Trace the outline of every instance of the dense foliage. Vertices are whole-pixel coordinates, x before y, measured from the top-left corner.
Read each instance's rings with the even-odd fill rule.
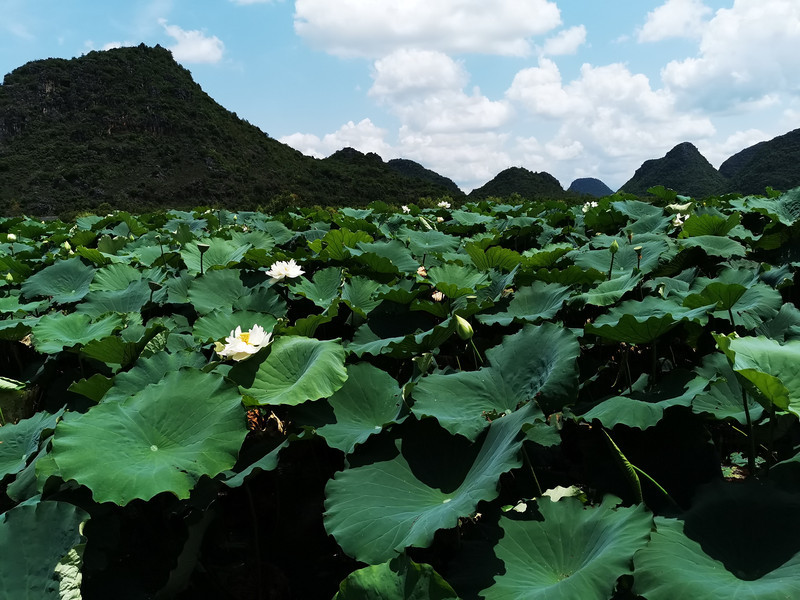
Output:
[[[800,315],[797,284],[800,189],[775,198],[713,199],[703,204],[656,188],[664,207],[618,196],[574,207],[558,202],[484,202],[434,208],[294,210],[275,215],[221,210],[85,216],[72,223],[0,218],[0,554],[0,598],[98,598],[575,599],[779,599],[800,597],[799,479]]]

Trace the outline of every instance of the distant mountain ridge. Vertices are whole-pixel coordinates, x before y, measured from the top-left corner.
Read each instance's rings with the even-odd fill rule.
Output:
[[[613,191],[602,181],[596,178],[578,178],[571,183],[567,190],[569,192],[584,195],[588,195],[600,198],[613,194]]]
[[[515,193],[526,198],[536,197],[559,198],[564,196],[565,192],[556,178],[545,172],[533,172],[521,167],[511,167],[502,171],[487,183],[471,191],[468,196],[471,199],[483,199],[489,197],[506,197]]]

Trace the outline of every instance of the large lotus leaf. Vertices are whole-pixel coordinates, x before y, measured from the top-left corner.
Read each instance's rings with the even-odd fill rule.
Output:
[[[739,201],[739,205],[745,210],[756,212],[769,216],[770,218],[787,226],[793,225],[800,215],[800,190],[796,188],[788,191],[777,199],[771,198],[748,197]]]
[[[247,331],[257,324],[270,333],[277,321],[273,315],[250,311],[233,311],[217,310],[197,319],[194,324],[192,332],[194,337],[204,343],[221,339],[228,336],[239,326],[243,331]]]
[[[347,372],[344,365],[345,353],[344,349],[338,341],[321,341],[316,339],[297,336],[285,336],[277,339],[271,346],[271,350],[266,359],[259,363],[253,361],[252,366],[242,363],[242,377],[249,380],[239,389],[249,397],[246,402],[261,405],[278,405],[282,404],[295,405],[308,401],[328,397],[341,388],[347,378]],[[247,373],[253,366],[257,368],[250,381]],[[236,377],[233,371],[231,376]]]
[[[409,358],[434,350],[451,337],[455,330],[455,319],[449,318],[427,331],[419,333],[382,338],[371,329],[369,321],[364,324],[355,332],[352,342],[347,345],[347,351],[355,354],[359,357],[366,353],[374,355],[386,354],[395,358]]]
[[[455,250],[460,244],[460,238],[445,234],[436,230],[417,231],[406,229],[398,235],[398,237],[407,239],[410,249],[415,256],[421,259],[424,255],[439,254]]]
[[[309,244],[312,250],[316,252],[320,259],[329,259],[340,261],[349,259],[351,255],[351,250],[356,248],[359,242],[369,243],[374,240],[368,233],[359,230],[354,232],[345,228],[343,229],[334,229],[327,232],[323,238],[316,240]]]
[[[713,307],[703,307],[692,309],[682,306],[673,301],[650,296],[641,301],[632,300],[624,302],[585,326],[585,331],[607,339],[634,344],[650,343],[683,321],[693,321],[704,325],[707,321],[707,314]]]
[[[663,418],[665,409],[675,406],[690,406],[692,399],[706,387],[707,380],[696,378],[688,382],[685,388],[678,390],[672,390],[672,381],[663,382],[661,387],[654,389],[643,389],[628,396],[614,396],[603,401],[581,416],[588,421],[599,420],[604,427],[611,428],[617,425],[623,425],[644,430],[657,424]]]
[[[59,352],[63,349],[79,344],[86,344],[93,340],[104,338],[110,335],[124,323],[121,316],[117,314],[110,314],[94,322],[88,315],[77,313],[65,315],[58,313],[51,313],[41,318],[32,328],[33,340],[34,347],[38,352],[51,354]]]
[[[474,294],[477,288],[485,286],[488,279],[488,274],[480,271],[470,266],[464,266],[454,263],[447,263],[441,266],[433,267],[428,270],[428,278],[433,285],[451,299],[468,294]]]
[[[503,537],[495,547],[495,554],[505,563],[505,574],[495,577],[495,584],[480,593],[487,600],[605,600],[612,595],[617,579],[631,572],[631,560],[635,552],[646,544],[651,531],[652,515],[641,505],[624,508],[614,508],[619,499],[606,495],[601,505],[587,510],[577,498],[565,498],[555,503],[547,499],[539,500],[538,507],[545,521],[502,519]]]
[[[90,291],[111,291],[124,290],[133,282],[142,279],[142,271],[124,263],[108,265],[100,269],[95,272],[93,280],[90,286]]]
[[[449,584],[429,565],[415,563],[404,555],[400,555],[389,562],[360,569],[352,573],[340,584],[339,589],[333,600],[458,600],[458,596]]]
[[[712,353],[705,356],[701,367],[695,369],[699,381],[710,383],[708,390],[700,393],[692,400],[692,411],[697,414],[708,414],[719,420],[733,419],[744,425],[747,421],[742,398],[742,387],[728,360],[723,354]],[[764,408],[747,394],[749,416],[755,421],[761,418]]]
[[[388,291],[388,287],[374,280],[363,277],[357,276],[349,279],[344,285],[342,291],[342,299],[354,311],[365,317],[383,301],[378,296],[381,292]]]
[[[735,283],[712,282],[707,285],[700,294],[693,294],[686,297],[683,304],[690,308],[695,308],[716,303],[715,317],[730,321],[730,314],[733,313],[734,325],[741,325],[748,329],[752,329],[760,325],[767,319],[774,318],[777,314],[783,302],[780,292],[762,283],[756,283],[748,287]]]
[[[773,318],[763,323],[755,328],[754,334],[760,335],[783,342],[787,340],[800,338],[800,311],[792,303],[785,303],[781,307],[777,315]]]
[[[728,237],[704,235],[678,240],[679,245],[683,248],[701,248],[708,256],[716,256],[727,259],[735,256],[742,257],[746,256],[746,249],[738,242]]]
[[[36,413],[30,418],[22,420],[15,424],[7,423],[0,427],[0,480],[7,475],[17,473],[24,469],[30,459],[39,449],[40,440],[42,433],[45,429],[54,429],[60,413],[53,415],[42,411]]]
[[[533,322],[539,320],[547,320],[553,318],[560,309],[570,294],[570,288],[557,284],[549,284],[536,280],[531,286],[521,288],[517,290],[505,311],[489,314],[480,314],[475,318],[482,323],[491,324],[509,325],[516,320]]]
[[[563,256],[574,249],[572,244],[563,243],[559,244],[549,244],[540,249],[534,249],[526,250],[523,254],[526,266],[535,268],[539,267],[550,268],[554,267]]]
[[[611,241],[616,240],[620,248],[615,255],[611,276],[613,278],[632,274],[636,268],[643,273],[649,273],[657,267],[662,256],[669,248],[668,242],[661,240],[649,240],[640,244],[636,243],[630,244],[627,239],[619,238],[608,238],[610,246]],[[607,274],[611,265],[611,253],[607,247],[599,250],[588,250],[584,249],[575,251],[569,255],[572,259],[574,264],[586,270],[595,269]],[[640,250],[635,249],[640,246]]]
[[[225,485],[232,488],[240,487],[247,481],[256,474],[260,472],[268,472],[274,470],[278,465],[280,452],[290,443],[293,437],[289,437],[282,442],[277,446],[245,467],[240,472],[228,471],[222,473],[220,477]]]
[[[204,273],[213,267],[223,267],[241,260],[249,248],[249,244],[239,244],[235,242],[218,238],[203,240],[209,247],[202,257],[202,264]],[[198,244],[189,242],[181,251],[181,256],[190,274],[200,274],[201,256]]]
[[[415,402],[412,410],[417,416],[434,416],[443,427],[452,433],[459,434],[474,440],[487,425],[487,414],[513,411],[519,404],[536,398],[541,405],[550,408],[559,408],[572,399],[577,385],[577,360],[580,350],[576,337],[567,329],[551,323],[545,323],[540,326],[528,325],[517,333],[504,338],[501,344],[487,351],[486,357],[491,366],[481,368],[477,371],[464,371],[453,374],[435,374],[422,378],[413,391]]]
[[[674,600],[678,598],[690,598],[694,600],[716,600],[723,598],[742,600],[786,600],[800,597],[800,552],[780,566],[758,578],[740,578],[725,568],[723,563],[706,554],[698,542],[686,536],[683,530],[683,523],[679,520],[655,517],[656,531],[652,533],[650,543],[635,555],[634,592],[651,600]],[[757,513],[743,515],[744,521],[736,523],[729,523],[726,528],[731,530],[752,529],[747,523]],[[761,535],[761,539],[753,539],[749,547],[741,546],[739,552],[756,551],[766,543]],[[766,512],[772,509],[765,507]]]
[[[24,317],[20,318],[9,318],[0,320],[0,340],[18,341],[24,339],[31,331],[33,326],[39,322],[40,317]]]
[[[0,555],[4,558],[0,563],[0,600],[58,600],[62,597],[59,592],[59,583],[55,575],[55,569],[61,559],[81,541],[80,524],[88,518],[87,513],[75,506],[66,502],[48,501],[17,506],[0,516]]]
[[[725,236],[742,221],[740,213],[736,212],[730,215],[726,218],[720,215],[708,214],[696,214],[689,217],[684,223],[682,227],[680,237],[713,236]]]
[[[611,206],[617,211],[629,217],[633,220],[637,220],[643,218],[663,215],[663,209],[658,206],[638,200],[624,200],[611,202]]]
[[[79,258],[75,257],[70,259],[56,262],[26,279],[21,286],[22,295],[28,298],[39,296],[52,297],[53,301],[62,304],[80,301],[89,291],[89,287],[95,272],[94,268],[85,265]]]
[[[123,314],[128,313],[139,313],[144,305],[148,302],[151,293],[147,281],[140,279],[130,283],[128,287],[122,290],[106,290],[90,291],[78,306],[76,311],[88,315],[93,318],[111,312]]]
[[[297,283],[292,283],[290,286],[291,291],[305,297],[324,310],[329,308],[335,299],[339,297],[341,288],[343,284],[342,273],[342,269],[331,267],[315,272],[312,282],[305,278],[301,278]]]
[[[162,380],[119,402],[105,402],[93,407],[85,414],[68,413],[57,426],[51,454],[65,480],[73,479],[91,490],[96,501],[124,505],[137,498],[147,500],[162,492],[169,492],[182,499],[188,498],[193,487],[203,475],[211,477],[233,467],[247,431],[241,399],[236,389],[219,376],[192,370],[168,373]]]
[[[499,246],[493,246],[485,250],[474,243],[467,243],[464,250],[470,257],[475,267],[483,271],[494,269],[501,269],[505,271],[510,271],[522,263],[523,258],[518,252]]]
[[[361,252],[357,257],[357,261],[365,264],[378,273],[414,273],[420,265],[420,261],[413,257],[411,253],[403,243],[397,240],[369,243],[359,242],[358,247]]]
[[[191,281],[188,290],[188,298],[199,314],[207,314],[216,309],[231,309],[238,300],[247,293],[239,275],[239,271],[234,269],[208,271],[203,277],[199,277]]]
[[[461,484],[450,494],[429,486],[416,478],[402,453],[391,460],[348,469],[336,474],[327,484],[324,520],[326,531],[333,536],[345,552],[360,561],[372,564],[384,563],[409,546],[426,547],[431,543],[436,530],[455,527],[459,518],[473,514],[479,501],[491,501],[498,496],[497,481],[502,474],[521,465],[518,455],[522,442],[521,427],[535,419],[537,409],[532,403],[511,414],[493,421],[474,462]]]
[[[642,280],[642,273],[626,273],[619,276],[600,283],[590,290],[575,297],[572,302],[600,306],[608,306],[614,304],[618,301],[628,292],[634,289]]]
[[[728,338],[720,336],[714,336],[718,344],[731,362],[735,371],[755,386],[766,399],[777,407],[800,416],[800,360],[800,341],[791,340],[783,344],[761,336],[755,337]]]
[[[329,398],[329,403],[333,409],[336,421],[317,429],[317,433],[323,437],[329,446],[339,449],[348,454],[353,452],[357,444],[363,443],[372,435],[381,431],[384,425],[397,421],[402,405],[402,392],[397,381],[384,371],[367,363],[360,363],[347,367],[347,382]]]
[[[172,354],[164,352],[159,352],[149,357],[139,358],[130,370],[118,374],[114,377],[112,386],[102,397],[103,402],[112,402],[121,401],[143,390],[149,385],[159,383],[169,374],[185,368],[196,369],[201,369],[206,363],[205,357],[199,352],[180,352]]]

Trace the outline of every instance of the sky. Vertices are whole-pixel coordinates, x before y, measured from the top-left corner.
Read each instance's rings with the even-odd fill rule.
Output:
[[[466,192],[487,182],[506,167],[520,167],[554,175],[566,189],[575,178],[596,176],[616,191],[646,159],[662,157],[679,142],[692,142],[715,167],[741,149],[800,127],[800,0],[383,0],[106,0],[99,2],[68,0],[0,0],[0,76],[34,59],[78,57],[90,51],[141,44],[165,46],[212,99],[273,137],[319,159],[347,146],[391,158],[408,158],[453,180]]]

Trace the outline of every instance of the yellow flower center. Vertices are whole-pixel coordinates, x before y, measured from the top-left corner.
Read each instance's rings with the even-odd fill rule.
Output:
[[[248,332],[244,332],[240,334],[239,339],[245,343],[247,344],[251,343],[249,341],[250,333]]]

